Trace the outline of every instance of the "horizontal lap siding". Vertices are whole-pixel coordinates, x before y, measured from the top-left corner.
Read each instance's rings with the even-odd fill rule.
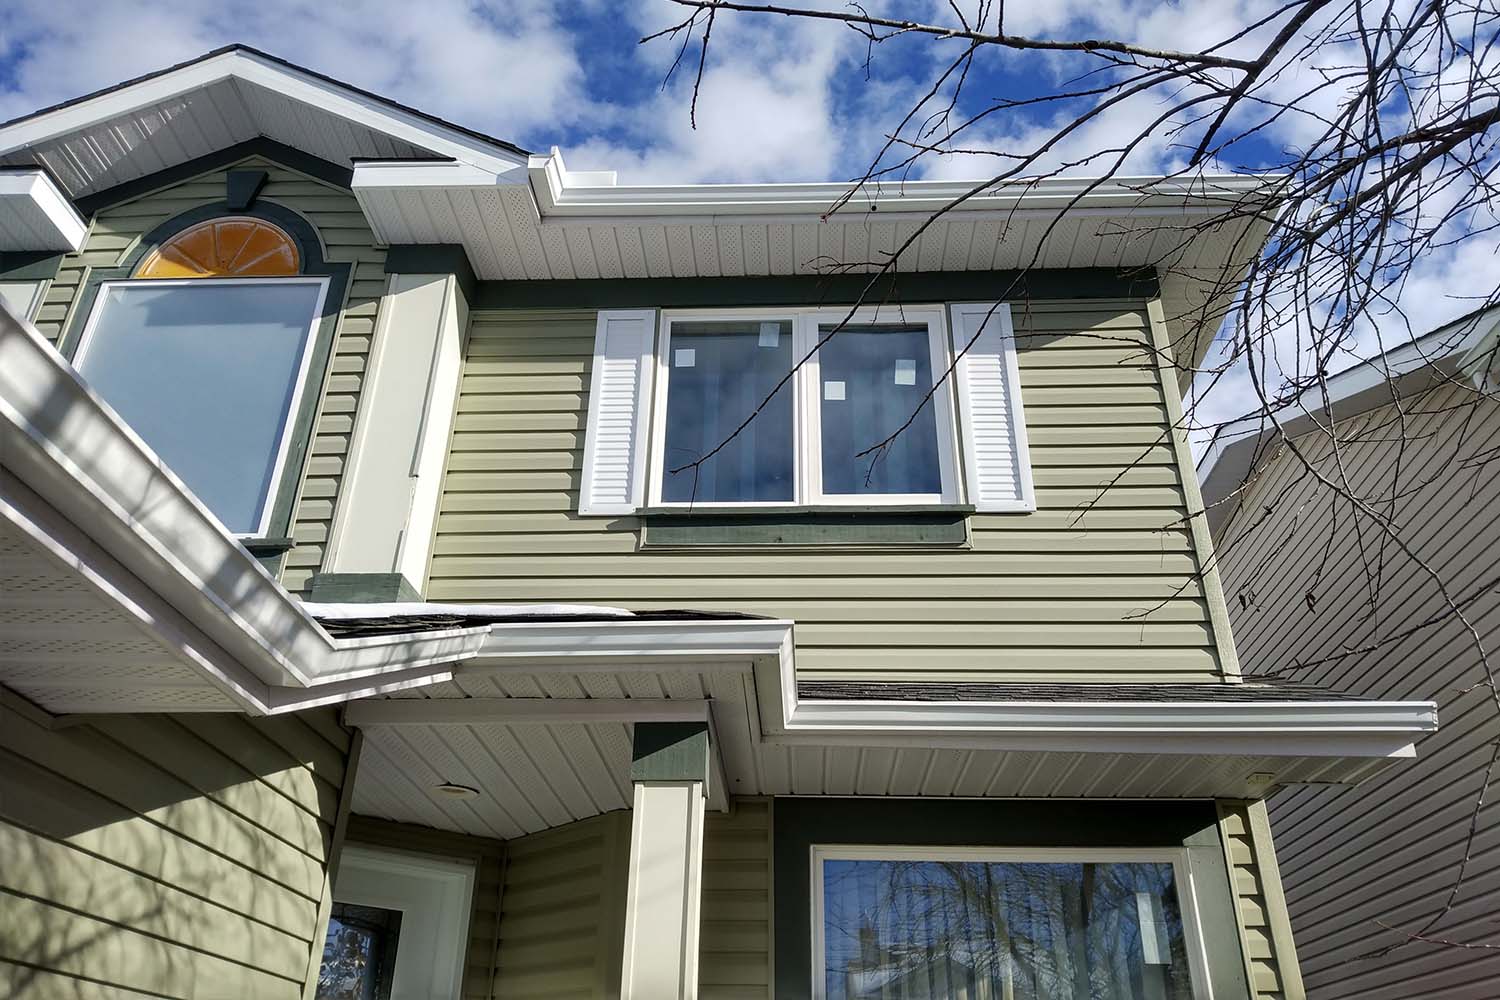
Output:
[[[624,903],[630,835],[630,813],[618,811],[506,842],[507,864],[501,903],[500,937],[495,995],[506,1000],[580,1000],[617,995],[623,935]]]
[[[637,551],[636,519],[576,516],[595,318],[590,312],[482,313],[473,319],[428,588],[430,600],[588,602],[643,610],[677,608],[750,612],[797,620],[799,667],[807,677],[1071,678],[1081,680],[1206,680],[1218,677],[1217,656],[1189,535],[1179,524],[1185,501],[1170,442],[1160,380],[1146,347],[1147,319],[1139,302],[1048,302],[1017,309],[1022,390],[1040,509],[1031,515],[974,515],[972,551],[751,550],[703,552]]]
[[[771,967],[771,867],[770,852],[772,799],[735,799],[730,813],[709,812],[705,823],[701,913],[699,995],[704,1000],[766,1000],[770,995]]]
[[[254,720],[228,715],[118,717],[54,730],[9,707],[0,707],[0,944],[0,994],[20,998],[107,994],[113,988],[173,997],[300,997],[317,933],[327,855],[349,743],[330,713],[315,726],[302,719]]]
[[[293,592],[305,591],[310,576],[321,567],[378,310],[386,285],[385,250],[378,246],[352,193],[256,157],[233,166],[266,168],[269,177],[258,198],[301,213],[320,235],[328,261],[353,264],[345,307],[341,317],[291,533],[295,545],[285,558],[282,582]],[[187,210],[224,200],[226,167],[99,212],[82,251],[66,257],[41,306],[35,323],[53,342],[74,326],[79,292],[92,267],[116,267],[153,228]]]
[[[1417,760],[1399,763],[1351,790],[1302,788],[1280,792],[1270,800],[1270,814],[1304,976],[1313,997],[1391,1000],[1412,996],[1468,997],[1500,976],[1500,951],[1414,943],[1373,959],[1363,957],[1404,939],[1381,925],[1417,929],[1440,911],[1454,883],[1497,724],[1477,650],[1463,625],[1452,618],[1371,650],[1298,669],[1294,666],[1358,648],[1438,614],[1444,605],[1423,569],[1387,541],[1382,554],[1378,531],[1367,520],[1356,535],[1346,503],[1333,516],[1330,497],[1286,450],[1271,460],[1245,495],[1244,508],[1222,532],[1225,584],[1241,659],[1247,672],[1284,671],[1301,680],[1377,698],[1436,700],[1440,730],[1417,744]],[[1500,507],[1500,483],[1483,464],[1500,444],[1500,405],[1457,387],[1445,387],[1404,403],[1402,415],[1389,406],[1341,423],[1342,467],[1362,496],[1384,496],[1399,464],[1402,486],[1415,490],[1398,505],[1395,523],[1417,556],[1440,573],[1454,595],[1477,597],[1465,612],[1491,658],[1500,639],[1500,597],[1485,588],[1500,563],[1500,538],[1493,512]],[[1434,937],[1493,946],[1500,943],[1500,810],[1492,794],[1480,816],[1468,875],[1454,908],[1428,932]],[[1298,444],[1322,473],[1333,475],[1333,457],[1326,440],[1312,434]],[[1365,559],[1382,568],[1378,600],[1371,616]]]

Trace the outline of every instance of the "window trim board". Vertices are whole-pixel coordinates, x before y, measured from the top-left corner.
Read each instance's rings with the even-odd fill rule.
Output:
[[[306,393],[314,349],[325,314],[332,276],[303,274],[289,277],[258,278],[109,279],[98,282],[87,319],[74,347],[71,363],[76,370],[84,362],[104,311],[103,304],[112,288],[155,288],[298,283],[316,285],[318,289],[303,341],[291,398],[283,416],[270,479],[262,499],[259,522],[253,531],[243,532],[224,526],[240,542],[268,539],[290,456],[294,432]]]
[[[811,968],[811,997],[818,1000],[826,999],[826,956],[824,934],[824,883],[821,865],[827,860],[1002,861],[1053,863],[1170,863],[1173,868],[1189,966],[1189,978],[1195,1000],[1213,1000],[1207,946],[1202,930],[1188,849],[1184,847],[1093,847],[1083,848],[1010,846],[874,844],[866,843],[813,843],[809,851],[809,880],[810,928],[812,933]]]
[[[961,504],[963,476],[953,378],[945,378],[932,393],[942,491],[938,494],[829,494],[822,489],[821,394],[820,358],[812,352],[821,335],[817,326],[826,321],[864,324],[924,324],[927,328],[930,360],[934,382],[947,372],[951,363],[947,310],[939,303],[859,307],[851,317],[849,307],[786,307],[662,310],[657,313],[656,345],[648,423],[643,429],[647,451],[646,486],[641,508],[732,512],[749,508],[796,508],[846,506],[935,506]],[[793,376],[793,440],[796,451],[794,496],[786,501],[666,502],[663,497],[666,466],[664,452],[671,359],[671,328],[673,323],[757,321],[788,320],[792,325],[794,365],[807,358]]]

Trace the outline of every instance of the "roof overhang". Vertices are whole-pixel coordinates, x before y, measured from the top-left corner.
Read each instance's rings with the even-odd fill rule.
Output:
[[[1486,306],[1379,355],[1364,360],[1325,380],[1324,386],[1307,391],[1301,397],[1266,414],[1251,415],[1220,427],[1197,464],[1209,526],[1216,534],[1222,531],[1239,508],[1235,494],[1273,453],[1275,441],[1317,431],[1377,407],[1413,397],[1442,384],[1466,384],[1477,390],[1494,391],[1495,348],[1500,339],[1500,307]]]
[[[81,248],[89,226],[45,170],[38,167],[0,167],[0,252],[72,252]]]
[[[45,166],[56,178],[65,194],[76,200],[262,135],[346,168],[362,157],[449,159],[498,175],[511,171],[523,179],[527,155],[516,146],[456,125],[245,46],[229,46],[199,58],[0,125],[0,164]]]

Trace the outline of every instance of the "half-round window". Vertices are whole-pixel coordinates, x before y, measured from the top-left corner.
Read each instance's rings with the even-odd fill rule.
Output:
[[[295,242],[282,228],[261,219],[245,217],[227,217],[202,222],[179,232],[150,253],[136,271],[135,278],[172,279],[217,277],[288,277],[300,274],[300,256]]]

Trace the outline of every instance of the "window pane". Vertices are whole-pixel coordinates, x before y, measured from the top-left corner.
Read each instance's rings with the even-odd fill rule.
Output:
[[[667,363],[669,375],[663,469],[663,500],[674,503],[699,502],[793,501],[795,494],[795,456],[792,383],[782,386],[741,433],[700,466],[672,473],[712,451],[762,403],[794,363],[791,321],[734,321],[671,324]]]
[[[1191,1000],[1192,990],[1172,865],[1164,863],[1074,863],[828,860],[823,863],[825,980],[828,1000],[932,1000],[950,998],[1029,1000]]]
[[[828,494],[941,494],[942,488],[936,421],[933,402],[921,403],[933,386],[927,327],[850,326],[838,331],[820,350],[823,493]],[[910,417],[913,421],[882,451],[858,456],[899,429]],[[822,337],[835,328],[830,324],[819,329]]]
[[[402,913],[396,910],[334,902],[332,907],[315,996],[317,1000],[389,1000],[394,980],[394,967],[400,932]]]
[[[246,534],[258,531],[320,289],[315,283],[270,281],[250,283],[197,283],[164,285],[142,282],[108,287],[101,292],[98,318],[77,365],[84,377],[231,531]]]

